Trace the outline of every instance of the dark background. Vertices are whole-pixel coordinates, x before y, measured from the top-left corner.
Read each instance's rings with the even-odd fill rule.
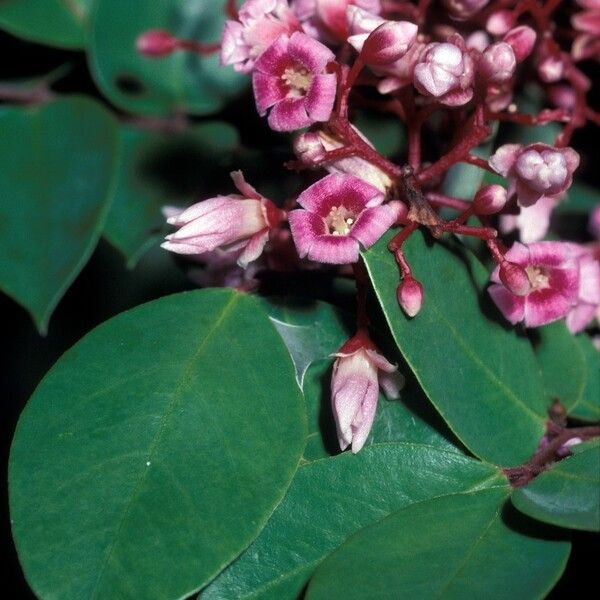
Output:
[[[116,314],[150,299],[189,288],[189,284],[171,256],[159,250],[151,251],[132,272],[126,269],[122,256],[105,241],[101,241],[93,256],[59,305],[51,320],[47,338],[40,337],[27,313],[9,298],[0,292],[0,325],[3,336],[2,376],[0,382],[2,405],[2,480],[6,482],[6,473],[10,444],[19,415],[36,386],[61,354],[95,326]],[[0,80],[39,76],[65,63],[71,64],[71,72],[54,87],[59,92],[81,92],[100,97],[91,79],[82,53],[60,51],[24,42],[0,31]],[[600,537],[576,531],[573,535],[574,546],[565,575],[549,597],[554,599],[570,597],[579,592],[597,589],[597,570],[600,553]],[[237,100],[217,117],[242,125],[242,140],[251,143],[257,139],[270,148],[287,143],[280,138],[273,138],[257,117],[251,97],[246,96]],[[11,537],[6,492],[2,504],[2,531],[6,552],[7,589],[11,598],[33,598],[21,571]],[[572,144],[584,158],[578,175],[584,181],[600,188],[600,170],[597,165],[599,130],[589,126],[576,134]],[[599,81],[600,66],[587,64],[588,75]],[[592,106],[600,107],[599,94],[597,89],[590,98]],[[244,114],[244,120],[234,117]],[[275,158],[271,149],[270,159]]]

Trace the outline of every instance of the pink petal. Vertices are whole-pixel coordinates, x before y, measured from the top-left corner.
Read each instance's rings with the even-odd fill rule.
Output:
[[[491,156],[488,161],[489,165],[498,173],[506,177],[516,160],[519,153],[523,146],[519,144],[505,144],[497,149],[494,155]]]
[[[318,41],[303,33],[294,32],[289,40],[288,52],[290,56],[305,67],[314,74],[321,73],[329,62],[335,60],[335,56],[332,51]]]
[[[580,267],[580,281],[579,298],[585,302],[596,305],[600,304],[600,263],[591,254],[581,257],[579,261]]]
[[[269,126],[276,131],[292,131],[310,126],[313,121],[307,116],[304,100],[303,98],[285,98],[279,102],[272,108],[268,118]]]
[[[526,267],[534,262],[530,259],[530,250],[531,246],[527,246],[516,241],[513,245],[505,255],[509,261],[519,265],[519,266]],[[500,282],[498,279],[498,283]]]
[[[336,236],[327,234],[319,236],[314,240],[308,252],[308,258],[314,261],[329,264],[349,264],[357,262],[359,257],[359,243],[354,239],[347,236]]]
[[[323,235],[327,233],[327,227],[325,221],[318,215],[307,210],[298,209],[291,211],[288,215],[288,219],[295,245],[300,258],[306,257],[313,243],[319,235]]]
[[[397,218],[398,212],[394,207],[387,205],[382,205],[374,208],[365,209],[358,217],[349,234],[360,242],[364,248],[368,248],[374,244],[395,222]]]
[[[572,304],[566,300],[562,294],[550,288],[534,291],[525,297],[525,311],[524,322],[527,327],[536,327],[564,318],[571,308]]]
[[[562,295],[566,300],[572,304],[577,303],[579,296],[579,287],[580,283],[579,270],[575,264],[570,268],[550,268],[548,274],[548,283],[551,289],[556,291]]]
[[[390,400],[398,398],[400,394],[400,391],[403,387],[405,383],[405,377],[397,370],[393,372],[382,372],[378,374],[379,384],[386,397]]]
[[[290,61],[288,53],[288,43],[289,39],[286,35],[282,35],[270,45],[261,55],[256,62],[254,67],[256,71],[269,75],[280,77],[288,66],[290,65]]]
[[[167,223],[176,226],[182,226],[191,222],[200,217],[203,217],[212,213],[218,212],[229,204],[234,199],[242,199],[233,195],[227,196],[219,196],[196,203],[184,210],[180,210],[179,212],[168,217]]]
[[[266,74],[258,71],[254,71],[252,81],[253,89],[258,112],[261,116],[265,115],[268,108],[281,101],[285,98],[287,92],[284,88],[284,84],[280,77]]]
[[[353,433],[351,451],[355,454],[361,450],[365,443],[369,435],[376,412],[378,397],[378,389],[376,386],[374,392],[369,388],[365,394],[365,397],[361,407],[359,422],[356,424],[353,423]]]
[[[379,370],[383,371],[387,373],[392,373],[397,371],[397,365],[390,363],[385,357],[375,350],[367,349],[365,351],[367,355],[369,361]]]
[[[503,286],[498,284],[494,284],[488,288],[488,292],[496,305],[506,319],[513,325],[519,322],[524,318],[525,302],[525,297],[521,296],[516,296],[511,293]]]
[[[245,198],[262,199],[262,196],[257,192],[255,188],[246,182],[241,170],[230,172],[230,175],[236,188],[238,189]]]
[[[530,260],[530,264],[534,265],[555,266],[562,266],[565,261],[571,260],[576,256],[572,245],[564,242],[543,241],[529,245]]]
[[[469,102],[472,98],[474,93],[472,88],[470,87],[463,90],[460,89],[451,91],[444,95],[440,100],[443,104],[452,107],[457,106],[461,106]]]
[[[305,103],[307,113],[313,121],[325,122],[330,118],[336,95],[336,76],[333,74],[321,74],[315,76],[312,80],[305,99]]]
[[[262,253],[269,236],[269,230],[267,229],[257,233],[249,239],[243,251],[237,261],[239,266],[246,268],[249,263],[257,259]]]
[[[596,317],[597,305],[595,305],[584,303],[572,309],[568,314],[565,321],[568,328],[571,333],[575,334],[585,329],[588,324]]]
[[[544,197],[544,193],[534,189],[525,182],[518,178],[515,183],[518,201],[519,206],[523,207],[527,207],[531,206]]]

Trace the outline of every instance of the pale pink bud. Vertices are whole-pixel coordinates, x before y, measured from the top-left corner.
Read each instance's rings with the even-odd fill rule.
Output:
[[[466,38],[465,42],[468,49],[472,49],[482,53],[490,44],[490,39],[488,34],[485,31],[479,30],[472,33]]]
[[[552,86],[548,86],[546,92],[549,99],[556,107],[563,108],[569,110],[573,110],[576,103],[576,92],[570,85],[554,85]]]
[[[367,38],[362,49],[361,56],[365,62],[370,65],[381,65],[388,64],[400,59],[407,51],[409,47],[416,39],[418,27],[413,23],[402,21],[388,21],[376,28]]]
[[[479,70],[482,75],[491,82],[496,83],[502,83],[511,79],[516,68],[516,61],[514,52],[510,45],[504,42],[498,42],[489,46],[484,52],[478,65]]]
[[[547,83],[553,83],[562,79],[564,72],[564,62],[560,56],[548,56],[539,63],[538,68],[538,74],[541,80]]]
[[[443,0],[443,4],[447,9],[451,18],[458,20],[466,20],[486,6],[489,2],[489,0]]]
[[[502,41],[510,45],[514,52],[517,62],[521,62],[530,55],[535,45],[537,35],[535,31],[530,27],[523,25],[514,28],[507,32]]]
[[[140,54],[151,57],[159,57],[171,54],[178,46],[178,40],[167,31],[163,30],[152,30],[144,33],[137,38],[136,43],[136,48]]]
[[[406,276],[399,285],[397,291],[397,299],[399,304],[405,313],[410,317],[414,317],[420,312],[423,302],[423,298],[424,294],[423,287],[420,282],[419,282],[411,276]]]
[[[307,131],[296,136],[293,142],[293,148],[295,153],[299,160],[309,165],[313,165],[317,164],[324,159],[327,150],[324,145],[321,135],[316,131]],[[334,147],[342,147],[341,143]]]
[[[490,14],[486,24],[486,28],[489,33],[493,35],[503,35],[509,31],[515,24],[515,19],[512,11],[508,10],[499,10]]]
[[[505,188],[499,185],[491,184],[483,187],[476,193],[473,204],[475,213],[481,215],[489,215],[497,213],[503,209],[507,201],[507,192]]]
[[[527,273],[524,268],[514,263],[507,260],[504,260],[500,266],[499,273],[500,280],[507,289],[513,294],[517,296],[525,296],[531,291],[531,284]]]

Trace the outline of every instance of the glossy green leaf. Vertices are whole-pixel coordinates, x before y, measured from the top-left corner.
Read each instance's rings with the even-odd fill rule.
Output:
[[[63,356],[38,387],[20,419],[11,451],[9,479],[12,527],[21,563],[34,592],[41,598],[181,598],[204,586],[256,537],[283,496],[297,467],[306,437],[305,410],[287,351],[257,300],[228,290],[206,290],[170,296],[123,313],[95,329]]]
[[[72,49],[82,48],[85,44],[88,14],[93,0],[1,0],[0,5],[0,28],[5,29],[14,35],[31,41],[49,45]]]
[[[581,334],[575,338],[583,355],[584,355],[587,367],[587,374],[585,386],[580,401],[569,411],[569,416],[584,420],[593,421],[600,421],[600,353],[586,334]]]
[[[133,267],[146,250],[161,239],[165,228],[165,219],[161,211],[163,206],[169,204],[186,206],[197,200],[197,196],[203,193],[207,197],[207,181],[215,169],[220,168],[223,155],[237,147],[239,141],[236,130],[228,124],[214,121],[200,124],[184,132],[175,134],[160,134],[127,127],[122,128],[120,132],[121,149],[113,200],[104,231],[105,236],[127,259],[128,266]]]
[[[560,576],[569,555],[570,545],[547,534],[537,538],[529,523],[519,522],[518,516],[502,508],[508,492],[504,487],[435,498],[411,505],[358,532],[321,564],[310,584],[306,596],[307,600],[342,598],[346,600],[378,600],[408,598],[416,600],[482,598],[493,600],[527,600],[544,597]]]
[[[596,531],[600,531],[600,442],[595,442],[573,447],[574,455],[563,460],[541,474],[531,484],[513,491],[512,502],[519,510],[536,519],[564,527]]]
[[[381,392],[376,414],[366,446],[386,442],[409,442],[429,445],[449,450],[458,451],[452,434],[419,389],[415,381],[409,380],[403,388],[398,399],[388,399]],[[303,390],[308,414],[308,436],[303,458],[307,461],[315,460],[338,454],[340,451],[331,407],[330,392],[331,370],[333,363],[333,358],[316,362],[308,369],[304,382]]]
[[[467,490],[506,485],[506,481],[497,469],[457,453],[426,446],[403,443],[375,445],[364,449],[356,455],[345,453],[337,457],[314,462],[299,469],[286,496],[261,534],[242,556],[220,575],[201,595],[204,600],[251,598],[281,600],[295,600],[318,564],[350,535],[369,524],[377,521],[397,510],[428,498]],[[345,598],[344,594],[333,594],[328,598]]]
[[[529,340],[520,337],[506,324],[489,299],[485,290],[489,275],[482,265],[457,240],[439,241],[429,245],[422,233],[415,233],[403,247],[416,278],[422,282],[425,290],[425,300],[421,312],[413,319],[407,318],[398,306],[396,295],[398,272],[393,256],[387,249],[388,235],[364,254],[368,272],[396,343],[427,395],[456,435],[473,453],[485,460],[506,466],[522,463],[534,452],[543,433],[546,409],[541,378]]]
[[[179,38],[211,43],[219,41],[225,19],[224,0],[154,0],[150,2],[138,0],[97,0],[91,18],[89,57],[93,76],[101,89],[114,104],[127,111],[148,114],[166,114],[184,111],[200,114],[207,114],[219,110],[226,99],[230,98],[249,82],[249,78],[236,73],[231,67],[219,67],[218,52],[205,58],[193,53],[178,51],[166,57],[152,58],[141,56],[135,49],[136,38],[145,31],[159,29],[167,30]]]
[[[534,346],[537,359],[541,369],[548,402],[558,400],[568,410],[582,400],[587,378],[586,360],[582,349],[574,336],[568,330],[563,320],[559,321],[534,330]]]
[[[30,312],[41,332],[45,332],[50,316],[60,299],[87,261],[95,246],[104,224],[110,201],[110,188],[117,146],[117,132],[112,117],[96,103],[86,98],[73,97],[35,108],[7,108],[0,113],[0,199],[0,220],[2,231],[0,238],[0,288],[20,303]]]

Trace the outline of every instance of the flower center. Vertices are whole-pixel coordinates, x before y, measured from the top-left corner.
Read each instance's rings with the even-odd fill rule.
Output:
[[[549,288],[549,277],[546,271],[541,267],[530,265],[525,269],[531,285],[533,290],[537,290]]]
[[[330,211],[326,219],[326,223],[330,234],[335,235],[347,235],[355,221],[354,215],[343,206],[337,207],[334,206]]]
[[[286,68],[284,72],[281,76],[281,78],[288,87],[292,95],[296,97],[301,97],[306,94],[312,80],[313,75],[306,68],[299,66],[293,66]]]

